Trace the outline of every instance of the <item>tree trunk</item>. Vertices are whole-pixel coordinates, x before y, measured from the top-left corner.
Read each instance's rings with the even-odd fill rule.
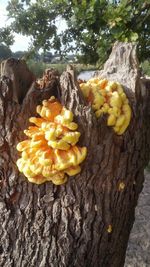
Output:
[[[150,79],[141,76],[136,55],[136,47],[130,44],[116,43],[111,54],[102,71],[95,73],[100,77],[106,77],[111,80],[119,81],[123,85],[128,96],[132,110],[132,119],[126,132],[120,136],[116,135],[112,129],[106,125],[106,116],[96,118],[91,108],[86,102],[80,90],[73,70],[69,69],[61,75],[60,80],[54,71],[48,73],[49,83],[43,84],[43,88],[39,88],[36,83],[28,80],[28,87],[26,77],[26,65],[21,72],[14,72],[14,62],[11,67],[12,77],[6,70],[9,63],[6,62],[0,87],[0,182],[1,189],[0,194],[0,236],[1,240],[0,249],[0,266],[28,267],[73,267],[120,267],[124,265],[126,249],[129,236],[134,220],[134,213],[139,194],[142,189],[144,178],[144,168],[148,162],[150,154]],[[88,150],[88,155],[82,166],[81,173],[68,179],[67,184],[56,186],[50,182],[40,185],[29,183],[25,177],[17,171],[16,161],[19,156],[16,150],[16,144],[24,138],[23,130],[28,127],[28,118],[35,115],[35,108],[43,99],[47,99],[54,94],[65,106],[73,112],[81,133],[80,144],[86,146]],[[15,79],[18,80],[20,90],[26,87],[26,96],[13,85]],[[125,184],[124,188],[119,185]]]

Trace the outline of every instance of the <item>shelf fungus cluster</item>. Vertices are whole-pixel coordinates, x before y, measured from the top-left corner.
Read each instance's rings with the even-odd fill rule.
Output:
[[[103,113],[108,115],[107,120],[107,124],[108,126],[112,126],[115,132],[119,135],[123,134],[127,128],[130,122],[131,118],[131,109],[129,105],[129,102],[125,93],[122,86],[118,82],[110,81],[103,79],[93,78],[86,82],[80,83],[80,87],[85,97],[90,104],[91,104],[96,116],[96,117],[100,117]]]
[[[36,110],[40,117],[32,117],[28,120],[35,125],[30,127],[26,130],[24,132],[28,139],[21,142],[17,145],[17,150],[22,153],[20,158],[18,159],[17,164],[19,171],[25,175],[29,181],[34,183],[39,184],[49,181],[57,185],[62,184],[66,182],[68,176],[72,176],[78,174],[81,170],[80,163],[82,163],[86,157],[87,151],[86,147],[80,147],[76,145],[79,139],[80,134],[77,130],[78,126],[73,120],[73,116],[72,112],[68,110],[59,103],[55,98],[56,97],[52,97],[48,100],[44,100],[41,105],[37,106]]]

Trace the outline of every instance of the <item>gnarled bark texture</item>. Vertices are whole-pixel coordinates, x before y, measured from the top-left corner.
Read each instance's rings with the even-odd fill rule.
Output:
[[[14,72],[16,61],[14,60],[9,72],[5,71],[8,65],[6,60],[4,71],[5,75],[0,84],[0,227],[0,266],[27,267],[25,266],[48,267],[120,267],[124,265],[125,254],[130,231],[134,221],[134,212],[138,197],[143,185],[144,177],[144,168],[149,160],[150,148],[150,80],[141,76],[138,65],[135,46],[130,44],[116,43],[108,60],[104,66],[104,70],[96,73],[97,76],[121,82],[124,87],[129,98],[132,109],[132,119],[127,131],[121,136],[117,136],[110,127],[106,127],[106,117],[96,118],[90,107],[85,101],[77,82],[73,70],[69,69],[59,77],[53,72],[46,72],[51,81],[40,89],[35,82],[31,83],[33,77],[24,65],[21,72]],[[82,166],[82,170],[80,174],[70,178],[66,184],[57,187],[50,182],[38,186],[28,182],[26,178],[18,172],[16,165],[18,154],[16,150],[16,144],[24,138],[23,130],[27,127],[29,117],[34,115],[36,106],[44,99],[48,99],[51,95],[55,95],[68,108],[73,111],[81,133],[80,144],[86,146],[88,150],[88,155]],[[126,187],[121,190],[119,186],[122,181]],[[17,89],[26,88],[26,95]],[[16,90],[14,80],[18,81]],[[30,78],[26,80],[27,72]],[[108,232],[112,226],[112,231]]]

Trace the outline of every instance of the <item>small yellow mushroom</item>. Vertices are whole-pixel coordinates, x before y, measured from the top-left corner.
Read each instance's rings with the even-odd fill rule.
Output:
[[[119,135],[123,134],[128,126],[129,124],[129,120],[127,119],[126,118],[122,127],[121,126],[118,132],[117,131],[118,135]]]
[[[126,95],[123,91],[120,95],[121,98],[123,102],[127,99]]]
[[[105,89],[100,89],[99,91],[102,96],[105,97],[108,95],[108,94]]]
[[[39,104],[36,108],[36,112],[40,115],[41,114],[42,106],[40,105]]]
[[[69,175],[69,176],[73,176],[81,172],[81,168],[78,164],[77,166],[74,166],[69,168],[65,170],[65,173]]]
[[[71,130],[75,130],[79,127],[78,126],[76,123],[72,122],[73,116],[72,112],[69,111],[69,113],[67,110],[63,109],[63,112],[62,110],[61,115],[57,115],[54,120],[54,122],[60,124],[65,127]]]
[[[23,170],[26,164],[26,162],[23,158],[19,158],[16,163],[18,168],[20,172],[23,172]]]
[[[119,127],[123,125],[125,120],[125,116],[126,115],[122,114],[117,118],[115,125],[117,126],[115,127]]]
[[[109,107],[108,103],[104,103],[103,108],[102,106],[102,110],[104,113],[108,113]]]
[[[80,147],[74,146],[69,149],[70,150],[65,151],[56,149],[54,152],[55,154],[55,168],[58,170],[63,170],[69,168],[69,167],[79,165],[85,159],[87,152],[87,151],[86,147],[78,148]]]
[[[66,132],[62,138],[62,140],[68,143],[68,144],[75,145],[79,140],[79,138],[81,134],[78,132],[67,132],[67,134]]]
[[[108,92],[112,92],[116,90],[117,88],[117,83],[112,81],[110,81],[107,83],[106,90]]]
[[[78,165],[76,161],[76,154],[74,153],[73,152],[71,148],[70,149],[66,151],[55,149],[54,154],[55,152],[55,164],[54,166],[56,170],[61,171],[66,169],[72,166],[77,165]]]
[[[108,83],[109,82],[105,79],[101,79],[103,80],[99,80],[98,85],[100,86],[100,90],[101,89],[107,88],[106,87]]]
[[[42,118],[31,117],[30,119],[29,117],[29,122],[34,123],[36,126],[41,127],[41,125],[45,120]]]
[[[113,129],[116,133],[118,133],[120,129],[120,127],[116,126],[114,126]]]
[[[94,107],[92,108],[96,110],[99,109],[104,103],[104,97],[99,93],[101,92],[96,92],[92,95],[94,95],[94,99],[92,107]]]
[[[38,114],[46,120],[51,121],[53,121],[56,115],[60,114],[60,113],[62,109],[62,105],[53,97],[52,97],[48,100],[43,100],[42,104],[44,105],[42,106],[38,105],[36,110]]]
[[[90,88],[88,84],[84,83],[80,84],[80,87],[82,91],[85,98],[87,98],[89,96]]]
[[[43,166],[51,166],[53,162],[51,158],[50,157],[48,158],[44,158],[44,156],[42,157],[43,156],[39,157],[39,163]]]
[[[41,139],[44,143],[45,139],[44,136],[42,132],[41,133],[39,132],[33,135],[32,140],[36,142],[37,141],[41,141]]]
[[[45,138],[47,141],[54,140],[52,141],[56,140],[56,127],[52,126],[49,130],[45,131]]]
[[[63,116],[63,121],[66,122],[72,122],[73,118],[73,113],[70,111],[63,107],[61,112],[62,118]]]
[[[117,107],[113,107],[112,110],[113,114],[117,117],[119,117],[121,114],[121,109]]]
[[[99,80],[98,78],[92,78],[86,83],[90,83],[91,85],[91,83],[96,84],[100,81]]]
[[[71,122],[69,123],[65,122],[67,123],[63,123],[63,126],[67,128],[68,128],[68,129],[73,131],[77,129],[78,127],[77,123]]]
[[[52,140],[48,141],[48,145],[53,148],[63,150],[67,150],[71,147],[70,146],[67,142],[62,139],[61,140],[57,141],[59,140],[55,141]]]
[[[30,165],[31,164],[26,164],[24,168],[23,167],[23,171],[24,175],[28,178],[29,177],[34,177],[37,175],[31,170]]]
[[[118,93],[118,91],[117,93],[116,91],[112,93],[112,97],[110,99],[110,104],[112,107],[116,107],[121,108],[122,104],[122,100]]]
[[[95,114],[98,119],[103,113],[104,113],[102,109],[100,109],[96,111]]]
[[[39,127],[35,126],[29,126],[28,130],[24,130],[25,135],[29,137],[33,137],[32,136],[39,133],[40,134],[41,133],[42,135],[43,131],[41,131],[40,132]]]
[[[58,175],[57,175],[52,178],[52,182],[56,185],[61,185],[67,182],[67,176],[63,174],[63,179],[59,173]]]
[[[107,232],[110,233],[112,232],[112,225],[108,225]]]
[[[17,150],[20,151],[20,152],[26,150],[29,146],[30,148],[30,145],[31,141],[29,140],[25,140],[17,144]]]
[[[46,139],[45,141],[42,137],[42,140],[35,141],[32,139],[30,143],[30,146],[33,148],[37,148],[37,149],[41,148],[46,145]]]
[[[48,180],[41,175],[38,175],[34,177],[27,177],[29,182],[34,183],[38,185],[39,185],[47,181]]]
[[[50,173],[52,173],[52,166],[50,165],[48,166],[44,166],[42,170],[42,175],[47,178],[52,177],[50,176],[54,176]],[[57,172],[56,171],[56,173],[57,173]]]
[[[121,135],[123,132],[124,134],[124,132],[128,126],[130,122],[131,118],[131,109],[129,105],[128,104],[124,104],[126,105],[123,105],[122,109],[124,113],[125,118],[124,122],[122,126],[119,130],[118,134]]]
[[[125,91],[123,91],[123,87],[118,83],[117,84],[117,91],[120,95],[121,94]]]
[[[40,175],[42,173],[43,167],[40,163],[38,157],[35,156],[34,158],[28,159],[28,164],[30,167],[31,171],[37,175]]]
[[[114,114],[110,114],[108,117],[107,121],[107,125],[110,126],[112,126],[116,124],[116,118]]]
[[[84,147],[73,146],[72,149],[73,151],[76,155],[76,161],[74,165],[73,163],[73,166],[78,165],[84,161],[86,157],[87,153],[87,149],[88,148]]]
[[[119,191],[120,191],[124,190],[125,186],[125,183],[124,182],[120,182],[119,185]]]

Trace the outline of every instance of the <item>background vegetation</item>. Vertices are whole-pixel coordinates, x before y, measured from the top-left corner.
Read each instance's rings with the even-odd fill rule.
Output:
[[[46,64],[53,61],[45,60],[44,57],[48,52],[49,54],[56,53],[59,57],[57,68],[62,71],[68,61],[63,59],[70,53],[74,53],[77,57],[76,62],[93,65],[100,69],[110,53],[113,44],[116,40],[126,42],[137,42],[139,59],[143,68],[144,72],[150,75],[149,50],[150,52],[150,0],[81,0],[38,0],[34,1],[28,0],[10,0],[7,7],[8,15],[12,22],[10,26],[0,29],[0,57],[3,59],[12,55],[17,58],[24,57],[32,69],[39,75],[42,71]],[[30,44],[29,51],[22,56],[20,52],[11,55],[9,47],[14,42],[13,33],[19,33],[31,37],[32,41]],[[62,31],[58,31],[58,20],[62,25],[66,25]],[[41,48],[43,51],[43,59],[36,56]],[[34,61],[29,60],[29,58],[35,59]],[[38,60],[46,62],[46,63],[40,62]]]
[[[41,62],[37,62],[33,60],[29,60],[28,59],[27,64],[29,68],[36,76],[37,77],[41,77],[44,71],[49,68],[53,68],[58,70],[60,74],[64,71],[66,70],[67,63],[59,63],[53,64]],[[77,74],[78,74],[83,71],[95,70],[97,66],[88,64],[74,63],[76,64],[73,64],[76,70]]]
[[[15,32],[32,37],[32,42],[30,45],[30,49],[34,48],[37,52],[41,47],[44,51],[53,49],[62,56],[70,51],[75,51],[81,53],[80,61],[93,64],[98,63],[99,67],[106,59],[111,49],[112,45],[116,40],[125,41],[137,42],[140,61],[146,60],[149,56],[150,40],[150,12],[150,1],[138,0],[77,0],[38,0],[34,1],[28,0],[10,0],[7,8],[8,12],[8,16],[13,20],[9,28],[1,29],[1,42],[10,45],[13,41],[12,33]],[[63,31],[58,33],[58,21],[63,20],[67,24]]]

